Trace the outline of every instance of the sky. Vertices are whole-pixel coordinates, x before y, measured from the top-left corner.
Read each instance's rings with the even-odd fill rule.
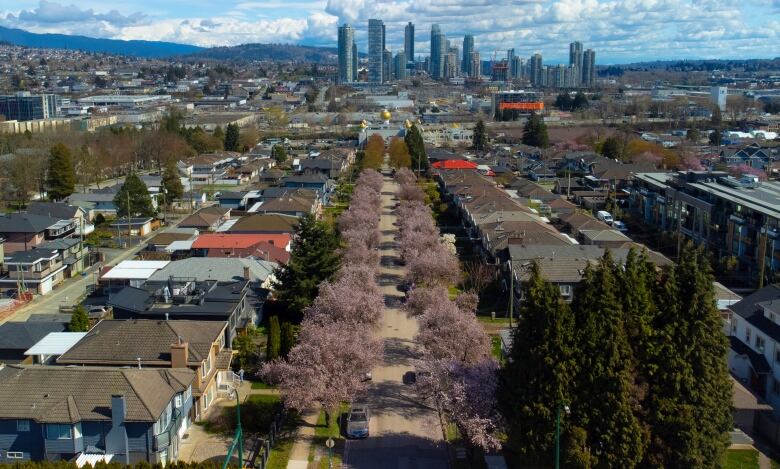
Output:
[[[771,58],[780,56],[780,0],[324,0],[266,0],[262,1],[200,0],[76,0],[13,0],[0,4],[0,25],[41,33],[77,34],[101,38],[159,40],[206,46],[233,45],[248,43],[282,43],[336,46],[337,25],[347,22],[355,27],[359,50],[367,50],[367,19],[376,18],[386,21],[387,47],[394,52],[403,47],[404,26],[409,20],[416,24],[416,55],[428,53],[431,25],[437,22],[452,44],[461,47],[463,34],[474,34],[476,47],[485,58],[506,55],[506,49],[514,47],[516,55],[527,57],[536,52],[542,52],[546,63],[561,63],[568,60],[568,44],[577,39],[596,51],[597,64],[606,64],[653,60],[739,58]]]

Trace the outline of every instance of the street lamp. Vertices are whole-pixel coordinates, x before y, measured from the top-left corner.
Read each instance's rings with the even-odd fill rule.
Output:
[[[565,411],[566,415],[570,414],[570,410],[569,406],[565,404],[561,401],[559,401],[556,406],[556,430],[555,453],[555,469],[560,469],[560,425],[561,411]]]

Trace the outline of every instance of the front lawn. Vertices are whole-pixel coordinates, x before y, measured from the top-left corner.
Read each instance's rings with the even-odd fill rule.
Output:
[[[280,396],[273,394],[267,395],[250,395],[241,405],[241,419],[244,432],[248,434],[259,434],[263,435],[267,433],[275,415],[280,411],[282,406]],[[235,431],[236,423],[236,406],[222,407],[220,414],[200,423],[206,432],[216,434],[231,434]]]
[[[758,462],[759,456],[758,451],[754,449],[731,449],[726,452],[726,460],[724,466],[725,469],[757,469],[759,466]]]
[[[341,431],[341,424],[349,411],[349,404],[342,403],[337,413],[331,417],[331,421],[326,426],[326,414],[324,410],[321,410],[315,428],[315,434],[309,458],[310,462],[314,461],[315,455],[318,448],[321,452],[319,464],[320,468],[328,468],[328,450],[326,446],[326,442],[329,437],[334,439],[335,444],[333,450],[333,464],[335,468],[341,466],[345,443],[344,437]]]

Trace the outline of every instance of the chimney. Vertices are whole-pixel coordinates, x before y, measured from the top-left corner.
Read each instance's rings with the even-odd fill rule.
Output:
[[[179,342],[171,345],[170,353],[171,355],[171,368],[187,368],[188,364],[188,343],[183,341],[179,337]]]
[[[126,400],[124,395],[118,394],[113,394],[111,400],[111,409],[112,425],[115,427],[121,426],[125,422],[126,414]]]
[[[251,277],[250,270],[249,266],[246,266],[246,264],[243,268],[243,275],[245,280],[247,281],[251,281]]]

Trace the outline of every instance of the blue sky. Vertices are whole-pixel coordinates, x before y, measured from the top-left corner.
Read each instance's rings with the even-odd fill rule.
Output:
[[[335,45],[337,24],[349,22],[357,29],[358,48],[365,50],[365,32],[368,18],[380,18],[386,22],[388,48],[394,51],[402,47],[404,26],[408,20],[416,24],[416,53],[423,54],[428,51],[431,24],[438,23],[449,39],[460,45],[464,34],[474,34],[477,48],[485,57],[514,46],[517,55],[527,56],[540,51],[549,63],[567,60],[569,41],[578,40],[597,51],[597,62],[602,64],[661,59],[738,58],[767,58],[780,56],[780,0],[288,0],[246,1],[180,0],[136,0],[132,2],[107,0],[17,0],[0,6],[0,25],[38,32],[53,32],[121,39],[163,40],[207,46],[262,42]]]

